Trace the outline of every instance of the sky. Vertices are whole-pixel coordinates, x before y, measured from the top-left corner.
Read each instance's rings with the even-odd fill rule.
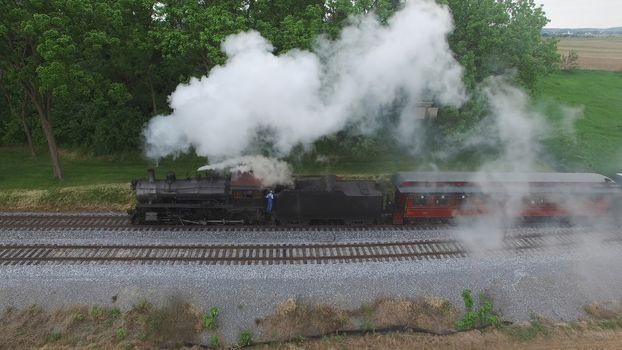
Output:
[[[605,28],[618,27],[622,26],[622,0],[536,0],[536,4],[542,4],[547,16],[551,21],[546,27],[549,28]]]

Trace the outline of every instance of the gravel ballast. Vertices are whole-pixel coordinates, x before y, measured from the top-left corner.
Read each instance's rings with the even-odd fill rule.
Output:
[[[601,246],[571,251],[545,250],[532,251],[519,255],[507,254],[488,257],[382,263],[226,266],[190,265],[86,265],[0,266],[0,307],[24,307],[34,304],[51,307],[73,304],[93,304],[116,305],[127,310],[142,297],[157,304],[165,304],[171,297],[182,298],[206,310],[211,306],[218,306],[222,312],[219,317],[220,331],[227,341],[234,342],[241,329],[252,329],[258,335],[254,320],[274,313],[277,305],[292,297],[313,303],[326,303],[345,308],[356,308],[379,297],[445,297],[461,308],[461,291],[468,287],[476,295],[483,292],[493,298],[495,307],[506,320],[527,320],[531,311],[555,320],[573,320],[584,316],[583,306],[593,301],[618,301],[622,296],[622,289],[621,248],[616,245],[605,248]]]

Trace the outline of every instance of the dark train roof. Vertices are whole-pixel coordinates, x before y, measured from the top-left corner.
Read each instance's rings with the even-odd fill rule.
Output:
[[[434,192],[433,188],[423,191],[421,189],[433,187],[429,184],[440,183],[444,191],[467,192],[480,192],[481,184],[507,186],[528,184],[540,187],[539,192],[547,192],[547,186],[550,191],[557,191],[559,186],[590,187],[598,187],[614,183],[610,178],[596,173],[557,173],[553,172],[511,173],[486,173],[464,172],[398,172],[393,178],[393,184],[403,193],[414,192]],[[459,185],[451,186],[452,182]]]
[[[338,181],[335,175],[328,175],[326,176],[300,177],[295,179],[295,190],[300,191],[326,192],[335,191],[340,191],[349,196],[382,196],[382,192],[376,188],[376,183],[373,181],[362,181],[358,180],[354,181]]]

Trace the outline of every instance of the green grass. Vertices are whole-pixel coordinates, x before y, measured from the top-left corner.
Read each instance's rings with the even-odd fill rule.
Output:
[[[565,171],[592,171],[611,175],[618,171],[622,170],[622,73],[615,72],[578,70],[571,72],[562,72],[553,74],[543,79],[539,85],[539,91],[538,102],[553,123],[561,118],[562,111],[558,104],[584,108],[584,117],[575,123],[576,132],[574,136],[559,132],[556,136],[548,140],[546,144],[558,160],[554,167]]]
[[[389,174],[397,171],[412,170],[418,163],[417,159],[404,155],[397,155],[391,154],[391,155],[380,157],[382,156],[371,157],[364,160],[354,160],[345,158],[338,158],[328,163],[306,162],[292,162],[294,173],[298,174],[311,175],[337,174],[340,175],[370,175]]]
[[[38,157],[32,159],[26,148],[16,147],[0,147],[0,190],[25,189],[49,189],[97,184],[128,183],[133,179],[145,177],[147,169],[156,165],[138,155],[90,158],[83,156],[64,152],[61,161],[65,180],[59,181],[53,178],[50,159],[45,148],[40,148]],[[194,156],[183,156],[176,160],[166,159],[157,164],[156,172],[158,177],[162,177],[168,170],[175,170],[179,177],[193,175],[198,167],[206,164],[206,159]]]
[[[197,168],[208,163],[205,158],[189,155],[185,155],[175,160],[169,158],[162,161],[157,165],[148,161],[137,155],[90,158],[66,153],[61,158],[64,176],[64,180],[60,181],[53,179],[50,158],[46,153],[46,149],[39,149],[40,154],[35,158],[31,158],[26,148],[18,147],[0,147],[0,191],[22,189],[41,189],[50,190],[78,186],[86,186],[98,184],[128,184],[133,179],[146,177],[146,170],[150,167],[156,167],[156,175],[161,178],[170,170],[174,170],[179,178],[195,175]],[[292,162],[293,169],[296,174],[328,174],[355,175],[378,174],[379,172],[388,174],[400,170],[408,170],[413,168],[417,162],[413,157],[399,155],[386,157],[376,156],[365,160],[357,161],[346,159],[337,159],[327,163],[305,162]]]

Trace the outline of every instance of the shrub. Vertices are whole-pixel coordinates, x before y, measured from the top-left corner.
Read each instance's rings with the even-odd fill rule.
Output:
[[[122,327],[120,329],[119,327],[116,331],[117,338],[122,339],[128,336],[128,330],[126,328]]]
[[[105,310],[105,309],[100,306],[99,306],[96,305],[91,308],[90,313],[91,317],[95,320],[102,319],[104,319],[106,315]]]
[[[150,307],[151,306],[149,302],[146,299],[142,298],[132,307],[138,312],[142,313],[147,311]]]
[[[576,70],[578,67],[578,58],[579,58],[578,54],[575,50],[571,50],[566,54],[562,54],[560,58],[560,69],[564,71],[569,71]]]
[[[548,335],[548,330],[539,317],[532,313],[529,314],[530,321],[529,325],[525,326],[511,326],[503,330],[514,338],[521,341],[527,341],[535,338],[539,335]]]
[[[217,318],[219,314],[219,309],[216,307],[211,307],[208,312],[208,313],[203,316],[203,328],[211,330],[216,329],[217,325]]]
[[[53,331],[47,336],[48,341],[53,342],[60,340],[62,333],[59,331]]]
[[[461,319],[456,322],[456,328],[461,331],[466,330],[490,326],[498,326],[501,322],[498,316],[494,315],[493,310],[493,305],[491,300],[483,295],[480,295],[480,307],[477,311],[473,310],[474,302],[471,292],[468,288],[462,291],[462,296],[467,312]]]
[[[210,345],[212,345],[214,347],[219,347],[221,344],[220,338],[216,335],[211,335],[209,339]]]
[[[121,312],[119,308],[114,308],[109,310],[109,317],[113,319],[117,319],[121,316]]]
[[[238,339],[238,345],[243,347],[252,345],[253,341],[253,335],[251,331],[247,330],[244,330],[240,332]]]

